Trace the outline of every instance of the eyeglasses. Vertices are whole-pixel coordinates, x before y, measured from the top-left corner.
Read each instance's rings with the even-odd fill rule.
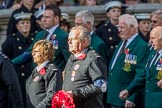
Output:
[[[151,23],[155,23],[154,24],[158,22],[158,21],[151,20]]]

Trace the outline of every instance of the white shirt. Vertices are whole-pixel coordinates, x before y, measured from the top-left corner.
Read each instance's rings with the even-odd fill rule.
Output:
[[[48,30],[45,30],[49,32],[48,37],[47,35],[46,40],[48,40],[49,42],[50,38],[56,29],[59,25],[59,24],[55,26]]]
[[[44,62],[40,65],[36,67],[38,73],[43,67],[45,67],[46,66],[49,61],[50,60],[48,60]]]

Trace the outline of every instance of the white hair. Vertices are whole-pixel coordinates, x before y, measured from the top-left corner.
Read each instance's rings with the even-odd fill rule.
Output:
[[[125,24],[129,26],[133,25],[135,28],[138,28],[138,23],[134,15],[124,14],[119,17],[119,22],[120,20],[124,21]]]
[[[94,17],[91,11],[89,10],[82,10],[78,12],[77,12],[75,16],[75,18],[82,17],[82,22],[85,24],[88,22],[92,23],[91,24],[92,27],[94,23]]]

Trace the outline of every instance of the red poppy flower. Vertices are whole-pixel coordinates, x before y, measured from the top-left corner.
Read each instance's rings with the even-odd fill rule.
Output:
[[[127,54],[129,53],[129,49],[125,49],[124,51],[126,55]]]
[[[73,103],[73,99],[69,94],[62,90],[60,91],[58,91],[58,92],[54,94],[52,101],[52,108],[75,108],[75,104]]]
[[[78,57],[77,58],[77,59],[82,60],[86,57],[86,54],[82,53],[84,54],[82,54]]]
[[[39,74],[44,75],[46,72],[45,68],[42,68],[39,73]]]
[[[160,62],[162,65],[162,58],[160,58]]]

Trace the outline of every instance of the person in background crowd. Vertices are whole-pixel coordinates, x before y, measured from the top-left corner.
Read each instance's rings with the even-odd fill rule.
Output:
[[[122,40],[115,51],[110,63],[108,74],[108,82],[107,103],[111,104],[111,108],[124,108],[122,107],[130,108],[134,108],[135,106],[138,108],[142,108],[140,104],[138,107],[138,98],[135,97],[139,95],[138,93],[137,93],[131,96],[125,100],[121,100],[119,97],[119,94],[121,90],[123,90],[129,86],[133,81],[134,80],[142,75],[144,75],[143,74],[148,56],[149,52],[149,49],[147,43],[139,36],[138,31],[138,24],[136,18],[133,16],[128,14],[124,14],[119,17],[119,21],[118,25],[119,35]]]
[[[35,9],[36,8],[38,9],[43,7],[46,6],[44,7],[51,5],[51,4],[59,6],[64,6],[64,0],[43,0],[41,1],[35,5]]]
[[[16,22],[16,26],[18,30],[18,32],[14,35],[10,37],[6,38],[5,42],[2,45],[2,52],[8,56],[10,60],[15,58],[25,51],[32,43],[35,37],[35,34],[31,34],[30,32],[31,26],[30,19],[32,14],[30,13],[18,13],[14,15],[14,17]],[[25,86],[26,80],[30,75],[32,71],[32,60],[28,60],[25,64],[17,65],[15,65],[15,69],[17,73],[19,79],[20,85],[22,91],[23,101],[24,99],[24,104],[25,106],[26,98],[26,93]]]
[[[37,10],[34,9],[34,0],[22,0],[21,3],[21,7],[13,12],[9,20],[7,27],[7,37],[9,37],[16,33],[17,32],[16,23],[14,16],[15,14],[20,13],[30,13],[35,14],[33,13]],[[35,19],[36,20],[34,16],[35,15],[32,15],[31,20],[32,25],[31,28],[31,32],[30,30],[31,33],[35,32],[36,28],[37,29],[36,23]]]
[[[23,103],[22,95],[21,92],[19,83],[18,78],[14,69],[13,66],[8,58],[1,52],[0,53],[0,108],[24,108]]]
[[[54,55],[55,59],[54,58],[54,62],[61,70],[61,71],[63,70],[68,59],[70,55],[70,52],[68,50],[68,46],[67,42],[68,34],[59,27],[60,19],[61,15],[61,11],[60,8],[55,5],[51,5],[47,6],[43,15],[43,23],[45,30],[40,32],[37,34],[35,39],[29,48],[23,53],[19,56],[12,60],[12,63],[16,65],[18,65],[22,64],[27,61],[27,60],[31,58],[31,51],[34,44],[36,42],[40,40],[45,39],[52,42],[56,51]]]
[[[94,21],[94,17],[92,13],[90,12],[92,11],[87,10],[83,10],[78,12],[77,12],[75,16],[75,26],[82,26],[86,28],[87,28],[90,33],[91,41],[90,39],[90,44],[91,48],[97,52],[98,54],[102,56],[106,63],[107,65],[107,58],[108,58],[106,54],[107,53],[107,49],[106,45],[100,37],[96,35],[96,34],[93,30]]]
[[[124,0],[125,4],[130,5],[136,5],[140,3],[142,1],[140,0]]]
[[[69,31],[71,27],[69,20],[69,15],[66,13],[61,13],[60,27],[62,29],[68,33],[69,33]]]
[[[144,40],[147,42],[148,42],[150,37],[149,38],[151,28],[150,15],[151,14],[145,13],[138,13],[140,14],[135,14],[135,16],[138,22],[138,32],[139,34],[142,38]]]
[[[69,50],[72,54],[69,58],[69,59],[63,72],[64,79],[63,82],[63,90],[64,90],[71,95],[70,96],[74,99],[74,101],[76,108],[104,108],[102,101],[102,96],[105,91],[106,93],[107,85],[105,79],[106,81],[106,75],[107,67],[104,61],[101,56],[97,54],[94,50],[91,50],[90,45],[90,38],[89,31],[85,28],[81,26],[77,26],[72,28],[69,34],[68,41],[69,46]]]
[[[34,16],[35,16],[38,29],[34,32],[37,33],[45,29],[43,24],[44,18],[43,19],[43,14],[45,10],[45,6],[44,9],[42,9],[40,8],[39,10],[35,11]]]
[[[122,5],[120,1],[111,1],[109,2],[105,5],[106,7],[105,6],[106,13],[108,20],[98,28],[97,27],[96,33],[100,38],[101,36],[101,39],[105,42],[107,46],[107,51],[108,49],[107,53],[108,61],[106,61],[109,66],[110,61],[115,50],[115,49],[120,41],[121,40],[119,36],[118,35],[118,30],[116,26],[118,23],[118,19],[121,14],[121,11]]]
[[[14,5],[14,0],[0,0],[0,9],[10,9],[8,8],[12,7],[13,3]]]
[[[33,47],[32,54],[34,62],[38,65],[37,66],[33,71],[31,75],[28,79],[26,83],[27,99],[27,108],[51,108],[51,104],[52,98],[54,93],[62,89],[62,75],[59,69],[52,63],[54,56],[55,51],[54,50],[53,45],[51,42],[44,40],[39,40],[41,41],[36,42]]]
[[[157,26],[162,26],[162,11],[161,10],[157,10],[153,12],[152,11],[151,17],[151,21],[152,29]]]
[[[147,0],[149,4],[150,3],[162,3],[162,0]]]
[[[150,40],[152,41],[152,45],[156,53],[154,56],[150,56],[148,59],[148,61],[145,70],[145,74],[139,78],[135,80],[134,81],[131,85],[126,88],[124,89],[126,90],[121,91],[119,95],[121,99],[125,99],[129,96],[127,95],[131,96],[134,92],[138,91],[141,87],[145,86],[145,108],[161,108],[162,104],[161,102],[162,90],[162,56],[162,26],[158,26],[154,28],[153,28],[150,34]]]
[[[97,0],[80,0],[80,6],[96,6],[98,4]]]

